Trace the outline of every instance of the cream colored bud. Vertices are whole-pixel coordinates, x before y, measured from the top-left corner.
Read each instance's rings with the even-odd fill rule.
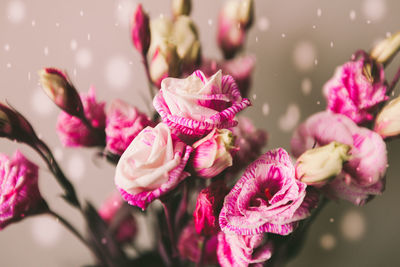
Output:
[[[166,41],[164,41],[157,47],[153,54],[152,59],[150,63],[150,75],[153,82],[159,88],[162,80],[167,77],[177,77],[180,73],[180,60],[178,55],[177,50],[175,45]]]
[[[246,28],[250,27],[254,18],[254,1],[252,0],[241,0],[239,4],[239,7],[237,17],[242,26]]]
[[[172,12],[174,17],[177,17],[181,15],[189,15],[191,10],[191,0],[172,0]]]
[[[173,29],[169,41],[175,44],[177,48],[177,52],[184,65],[191,65],[195,63],[198,59],[200,55],[200,44],[196,27],[192,20],[186,16],[179,16],[176,20],[174,24]]]
[[[324,185],[330,179],[337,176],[342,171],[343,163],[350,159],[349,150],[350,152],[350,146],[336,142],[331,142],[330,144],[320,147],[308,150],[301,155],[298,159],[296,165],[296,178],[309,185],[320,186]]]
[[[376,119],[375,124],[374,131],[381,135],[383,138],[396,136],[400,134],[400,96],[391,101],[386,105],[383,108],[379,113]]]
[[[376,61],[384,64],[392,59],[395,54],[399,51],[400,47],[400,32],[397,33],[385,39],[377,44],[372,50],[370,54],[372,58],[376,60]]]

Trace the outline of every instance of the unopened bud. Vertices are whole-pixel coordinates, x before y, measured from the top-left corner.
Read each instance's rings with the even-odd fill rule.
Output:
[[[241,0],[239,4],[238,13],[237,12],[237,17],[240,23],[244,28],[248,29],[252,25],[254,18],[254,1],[252,0]]]
[[[381,135],[383,138],[396,136],[400,134],[400,96],[391,101],[381,110],[377,116],[375,123],[374,131]]]
[[[399,50],[400,48],[400,32],[399,32],[387,38],[377,44],[372,50],[370,54],[372,58],[381,63],[384,64],[390,61]]]
[[[83,108],[81,100],[77,91],[68,78],[67,75],[60,70],[53,68],[46,68],[39,71],[40,81],[45,92],[55,104],[59,107],[64,111],[73,116],[81,116],[83,112]]]
[[[296,166],[296,178],[309,185],[318,186],[322,186],[327,183],[329,179],[337,176],[342,171],[343,163],[350,159],[350,146],[336,142],[331,142],[330,144],[313,149],[308,150],[305,152],[298,158]]]
[[[150,45],[150,32],[149,19],[148,15],[144,12],[141,4],[138,4],[134,12],[132,22],[131,34],[133,43],[135,47],[141,54],[146,55]]]
[[[0,110],[0,136],[3,136],[10,135],[12,130],[10,122],[8,118],[7,114]]]
[[[173,0],[172,3],[172,12],[174,17],[177,17],[181,15],[189,15],[191,10],[191,0]]]

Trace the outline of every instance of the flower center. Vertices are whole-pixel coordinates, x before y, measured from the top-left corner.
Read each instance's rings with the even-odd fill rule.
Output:
[[[264,193],[268,201],[270,201],[272,198],[272,196],[269,188],[267,188],[269,187],[265,188]]]

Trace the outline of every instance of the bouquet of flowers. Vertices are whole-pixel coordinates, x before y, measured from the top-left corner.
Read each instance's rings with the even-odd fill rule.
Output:
[[[96,154],[115,167],[115,189],[100,208],[78,197],[75,187],[64,173],[44,139],[37,134],[29,120],[9,104],[0,103],[0,136],[30,146],[45,163],[63,190],[62,198],[83,216],[86,228],[84,233],[51,207],[41,194],[38,185],[38,166],[17,150],[12,157],[0,153],[0,229],[37,214],[50,214],[70,230],[92,253],[95,263],[89,266],[282,266],[297,255],[317,214],[328,201],[342,199],[359,206],[364,205],[383,192],[388,165],[386,145],[400,133],[400,98],[390,99],[400,76],[400,69],[389,84],[384,70],[400,48],[400,33],[391,36],[377,44],[369,53],[361,50],[354,53],[349,61],[338,67],[333,76],[322,88],[327,102],[326,109],[311,116],[295,130],[291,142],[291,155],[281,147],[262,153],[269,137],[267,132],[256,127],[250,119],[238,113],[252,105],[248,97],[256,57],[241,53],[254,19],[254,0],[228,0],[219,14],[217,42],[224,56],[224,60],[214,60],[203,56],[196,25],[190,17],[191,0],[172,0],[172,18],[164,16],[151,20],[140,4],[136,8],[132,18],[131,34],[133,45],[141,56],[155,113],[149,116],[123,100],[117,99],[108,104],[98,101],[93,87],[86,93],[79,93],[66,72],[55,68],[45,68],[38,72],[43,90],[61,110],[57,123],[57,130],[61,143],[67,147],[84,147],[96,149]],[[134,240],[141,229],[135,218],[139,213],[146,214],[147,224],[157,236],[157,244],[147,251],[134,245]]]

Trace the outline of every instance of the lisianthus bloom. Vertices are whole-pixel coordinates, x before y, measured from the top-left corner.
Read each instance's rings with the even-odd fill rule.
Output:
[[[107,150],[115,154],[120,155],[122,154],[132,141],[145,127],[150,126],[154,126],[154,124],[146,114],[140,112],[137,108],[132,106],[121,100],[117,99],[112,102],[110,108],[107,113],[107,118],[105,131],[106,133],[106,146]]]
[[[28,160],[17,150],[12,158],[0,153],[0,230],[2,229],[11,223],[19,221],[29,215],[38,214],[47,211],[48,209],[47,205],[40,193],[38,185],[38,166]]]
[[[258,158],[261,154],[262,148],[266,145],[268,138],[268,133],[264,130],[256,128],[250,118],[243,116],[238,116],[238,126],[231,129],[233,133],[236,138],[235,145],[238,149],[234,155],[233,167],[231,167],[232,171],[236,171],[241,169],[245,167],[250,163]]]
[[[188,259],[193,262],[199,263],[202,257],[202,264],[217,264],[217,254],[216,254],[218,242],[216,234],[206,239],[202,236],[197,233],[193,222],[191,221],[182,231],[179,238],[177,247],[179,251],[180,256],[184,259]],[[203,244],[205,247],[203,251],[203,255],[201,257],[202,249]],[[207,242],[204,245],[203,242]]]
[[[316,204],[318,197],[313,194],[307,194],[305,184],[295,178],[295,170],[290,158],[286,151],[281,149],[272,150],[264,154],[249,166],[230,192],[225,198],[224,204],[219,217],[219,223],[222,230],[228,234],[233,233],[240,235],[252,235],[261,234],[267,232],[282,235],[290,234],[298,225],[298,221],[304,219],[310,215],[310,211]]]
[[[396,136],[400,134],[400,97],[397,97],[384,106],[377,116],[375,123],[374,131],[381,135],[383,138]]]
[[[127,208],[126,211],[122,210],[124,203],[119,193],[114,193],[103,203],[98,212],[99,214],[106,223],[112,227],[114,227],[113,231],[116,239],[118,242],[123,243],[132,241],[135,236],[137,232],[137,225],[135,219]],[[116,220],[119,220],[115,226]]]
[[[332,113],[327,111],[318,113],[310,117],[296,129],[291,141],[291,145],[294,156],[298,157],[305,151],[316,145],[322,146],[334,141],[351,146],[349,162],[344,165],[342,173],[330,183],[324,186],[331,196],[347,200],[357,205],[363,205],[373,195],[380,194],[384,187],[385,181],[384,181],[387,165],[387,155],[386,146],[381,137],[376,133],[366,128],[357,126],[354,122],[345,115]],[[339,189],[347,187],[346,191]]]
[[[159,123],[155,128],[147,127],[138,134],[122,155],[116,167],[115,182],[123,197],[129,204],[145,209],[149,203],[175,188],[181,181],[189,175],[188,173],[183,171],[189,158],[192,148],[181,141],[176,137],[172,135],[170,130],[167,125],[163,123]]]
[[[255,64],[255,57],[251,55],[247,55],[243,56],[239,56],[232,59],[218,62],[214,60],[202,60],[202,64],[200,68],[207,76],[211,76],[221,68],[222,72],[233,77],[238,86],[242,96],[245,97],[248,95],[248,89],[250,88],[252,75]]]
[[[234,145],[235,141],[231,131],[227,129],[215,129],[205,137],[194,143],[193,146],[194,150],[192,158],[192,164],[195,171],[197,175],[203,178],[213,178],[224,170],[228,167],[232,166],[232,153],[237,150]]]
[[[207,78],[202,71],[196,71],[191,75],[185,79],[167,78],[163,80],[160,90],[154,99],[153,103],[155,108],[160,115],[162,120],[176,132],[191,137],[201,137],[210,132],[215,128],[219,129],[232,127],[237,125],[237,121],[233,120],[236,114],[250,105],[250,101],[246,98],[242,98],[235,82],[231,76],[227,75],[223,76],[220,70],[211,77]]]
[[[131,33],[132,41],[135,47],[138,51],[144,55],[146,55],[150,45],[150,32],[149,19],[148,15],[144,12],[141,4],[138,4],[134,12],[131,24],[132,24],[131,29]]]
[[[358,124],[373,120],[374,108],[380,103],[388,99],[386,95],[387,86],[386,85],[383,66],[379,63],[375,63],[373,67],[368,63],[365,63],[363,59],[348,62],[337,68],[333,77],[324,85],[323,90],[325,96],[327,100],[327,109],[333,112],[345,115]]]
[[[218,235],[218,244],[217,253],[219,264],[223,267],[246,267],[250,265],[253,266],[264,266],[263,263],[270,259],[272,255],[273,251],[273,247],[272,242],[268,242],[263,234],[259,234],[246,236],[229,233],[220,232]]]
[[[105,140],[100,140],[103,135],[99,135],[91,129],[90,129],[78,118],[70,115],[65,112],[61,112],[57,121],[57,131],[62,144],[69,147],[84,146],[90,147],[104,144]],[[105,102],[96,102],[95,90],[93,86],[89,90],[88,94],[81,94],[81,98],[83,105],[85,116],[92,126],[99,131],[104,131],[106,121],[105,106]]]
[[[218,218],[223,202],[225,196],[229,191],[224,181],[222,180],[217,180],[205,189],[201,190],[197,198],[196,206],[193,214],[195,225],[196,230],[198,234],[204,235],[208,235],[208,236],[217,234],[219,230]]]

